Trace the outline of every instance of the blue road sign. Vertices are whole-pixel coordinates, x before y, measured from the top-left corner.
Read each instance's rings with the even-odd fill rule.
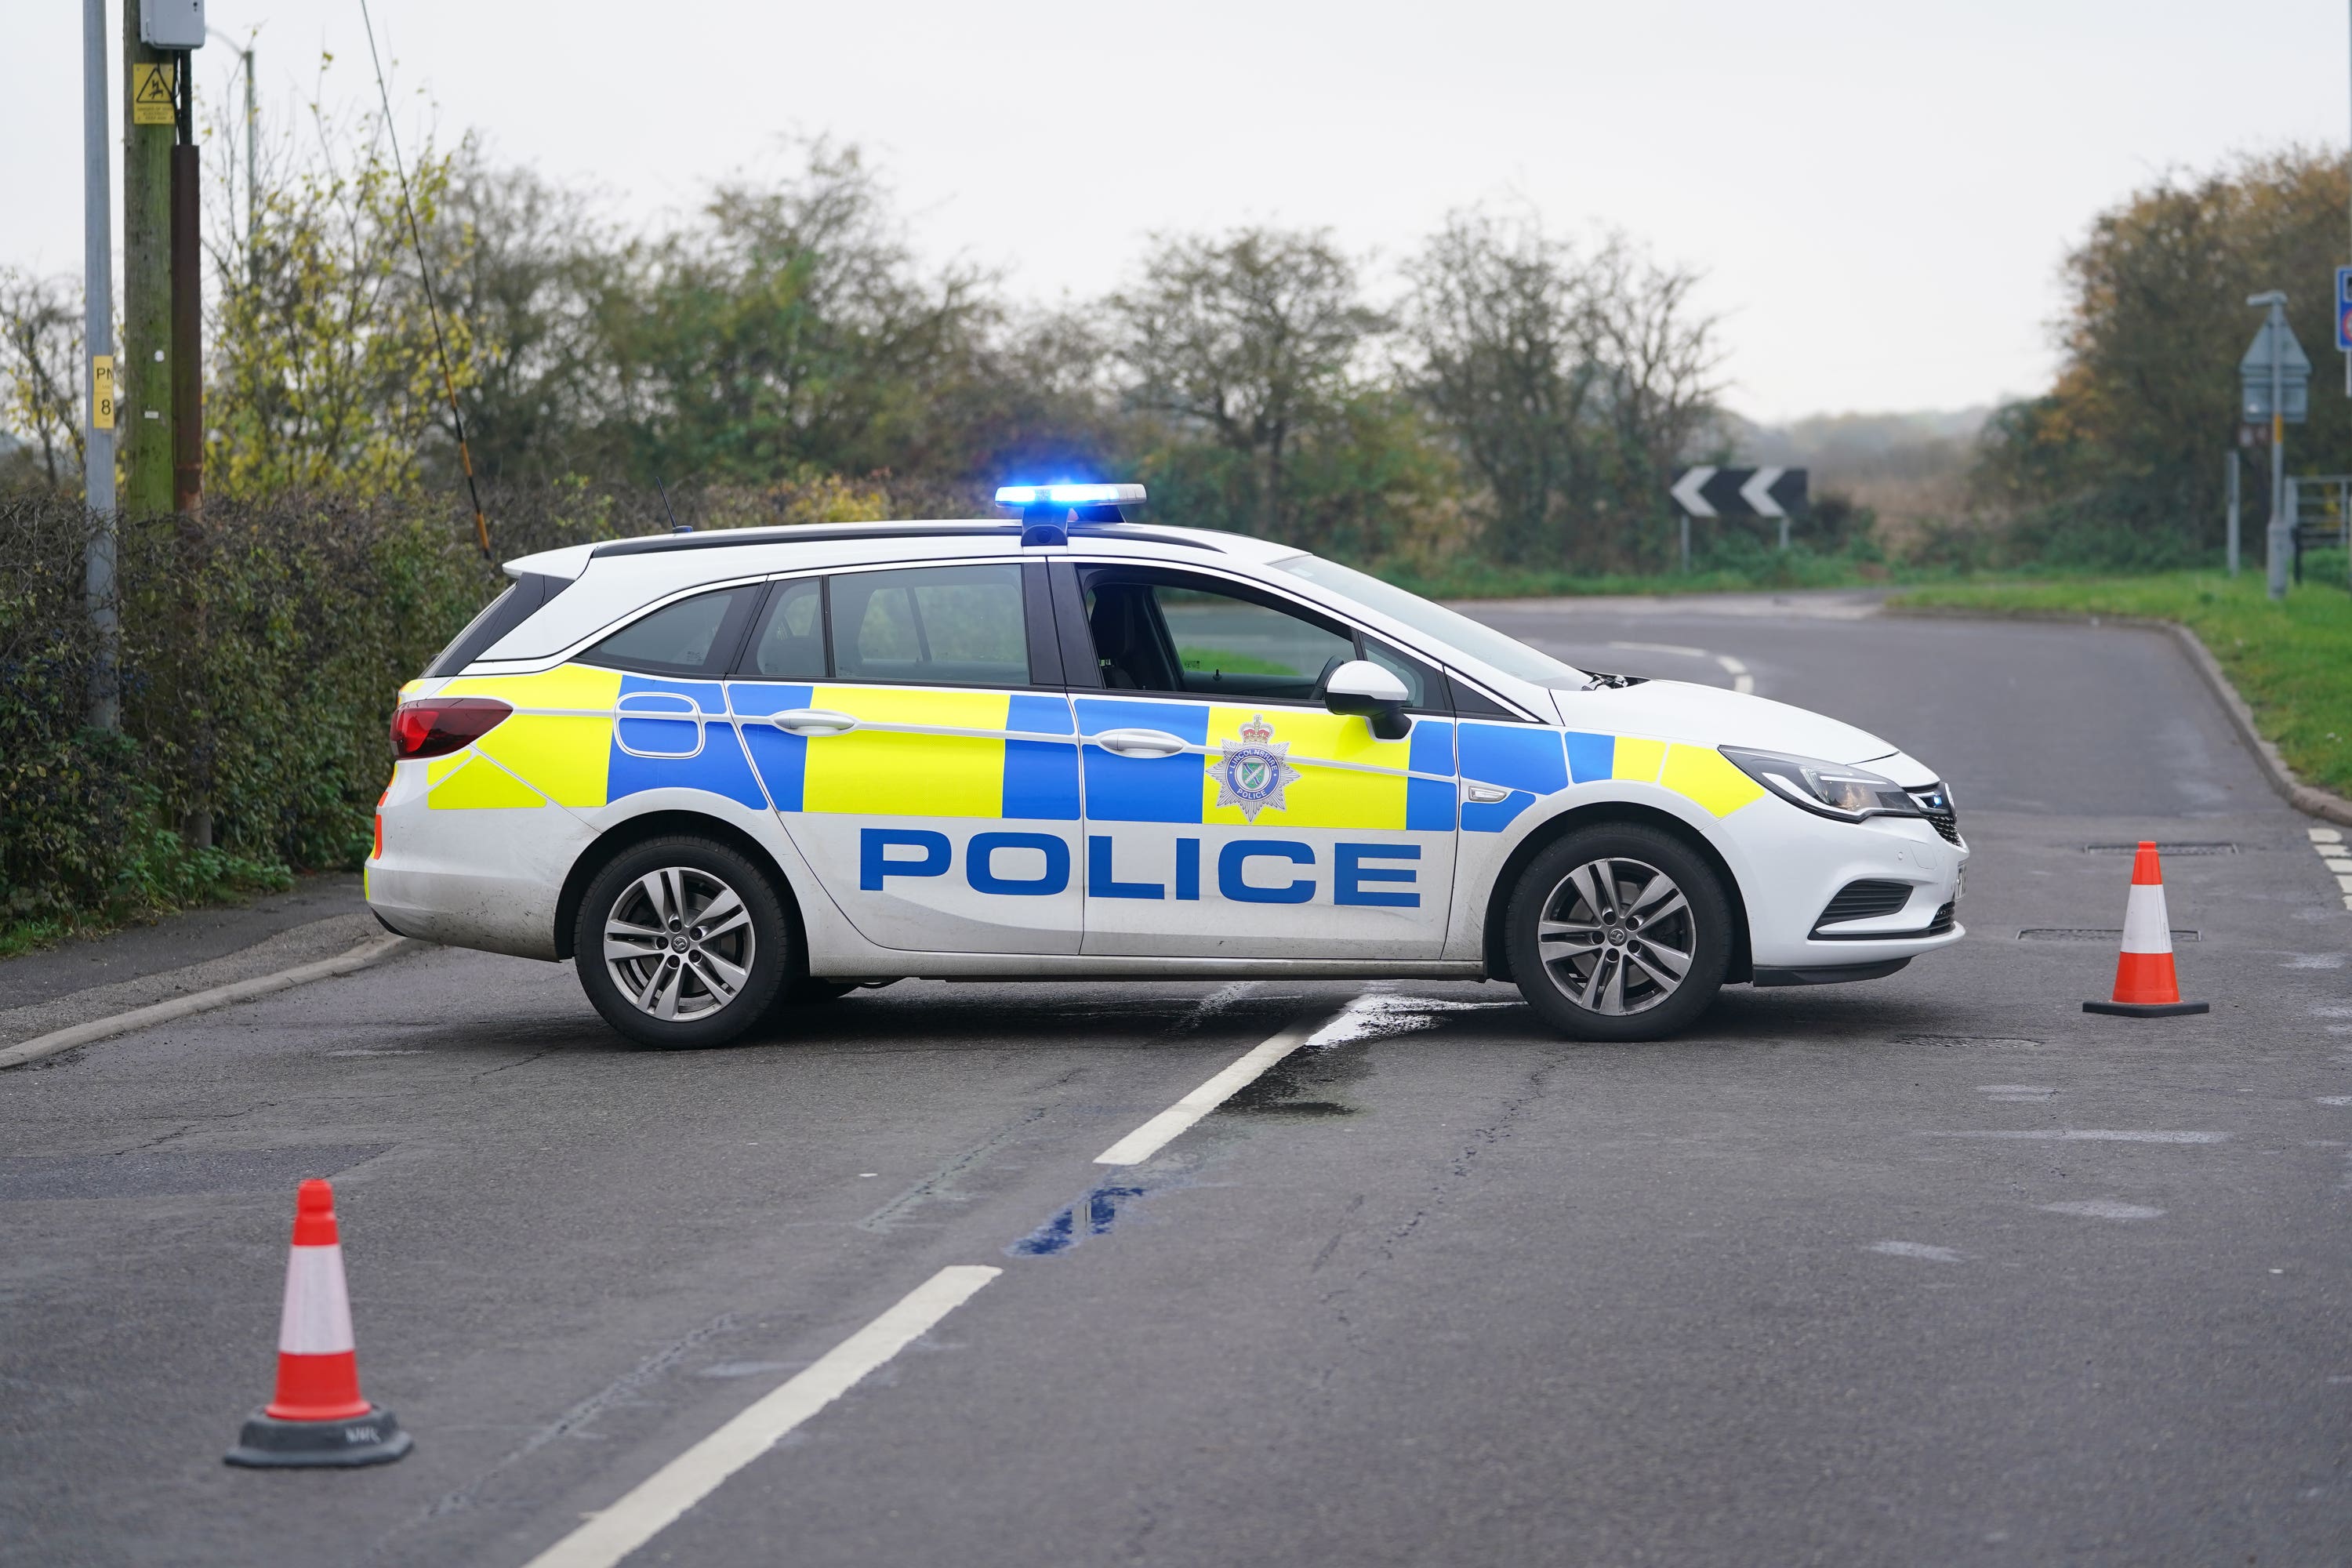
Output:
[[[2336,345],[2339,350],[2352,354],[2352,267],[2338,267],[2336,273]]]

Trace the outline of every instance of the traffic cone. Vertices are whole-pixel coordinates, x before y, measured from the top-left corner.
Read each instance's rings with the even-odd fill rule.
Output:
[[[354,1342],[331,1184],[316,1178],[300,1183],[282,1308],[276,1395],[245,1423],[237,1445],[225,1456],[230,1464],[256,1467],[359,1466],[392,1462],[409,1452],[414,1441],[390,1413],[371,1405],[360,1393]]]
[[[2209,1013],[2208,1003],[2182,1001],[2177,980],[2158,849],[2153,842],[2140,841],[2136,854],[2113,999],[2084,1002],[2084,1011],[2141,1017]]]

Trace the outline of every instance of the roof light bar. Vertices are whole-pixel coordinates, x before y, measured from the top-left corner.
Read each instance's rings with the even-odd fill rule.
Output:
[[[995,493],[995,503],[1002,507],[1022,509],[1038,506],[1072,506],[1139,504],[1146,500],[1146,488],[1138,484],[1059,484],[1045,486],[1008,486],[999,488]]]

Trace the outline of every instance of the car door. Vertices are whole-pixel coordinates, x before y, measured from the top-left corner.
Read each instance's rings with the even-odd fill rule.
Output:
[[[1057,564],[1056,602],[1081,747],[1085,798],[1085,951],[1087,954],[1419,960],[1441,951],[1453,889],[1456,789],[1452,729],[1441,676],[1334,620],[1265,590],[1208,574],[1125,564]],[[1406,738],[1379,740],[1365,719],[1328,712],[1320,684],[1339,664],[1370,655],[1401,674],[1416,698]]]
[[[1078,764],[1075,731],[1052,628],[1044,566],[1011,562],[879,568],[778,581],[761,610],[728,693],[752,759],[786,833],[859,933],[881,946],[921,952],[1074,953],[1083,931]]]

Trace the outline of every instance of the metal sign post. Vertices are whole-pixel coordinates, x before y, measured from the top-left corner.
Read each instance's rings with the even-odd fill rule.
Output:
[[[2285,314],[2286,295],[2273,289],[2249,297],[2248,306],[2267,309],[2266,320],[2241,361],[2242,417],[2249,422],[2266,419],[2271,428],[2271,515],[2267,533],[2268,596],[2274,602],[2285,597],[2293,539],[2284,473],[2284,426],[2286,422],[2304,423],[2307,418],[2310,363],[2289,327]]]

